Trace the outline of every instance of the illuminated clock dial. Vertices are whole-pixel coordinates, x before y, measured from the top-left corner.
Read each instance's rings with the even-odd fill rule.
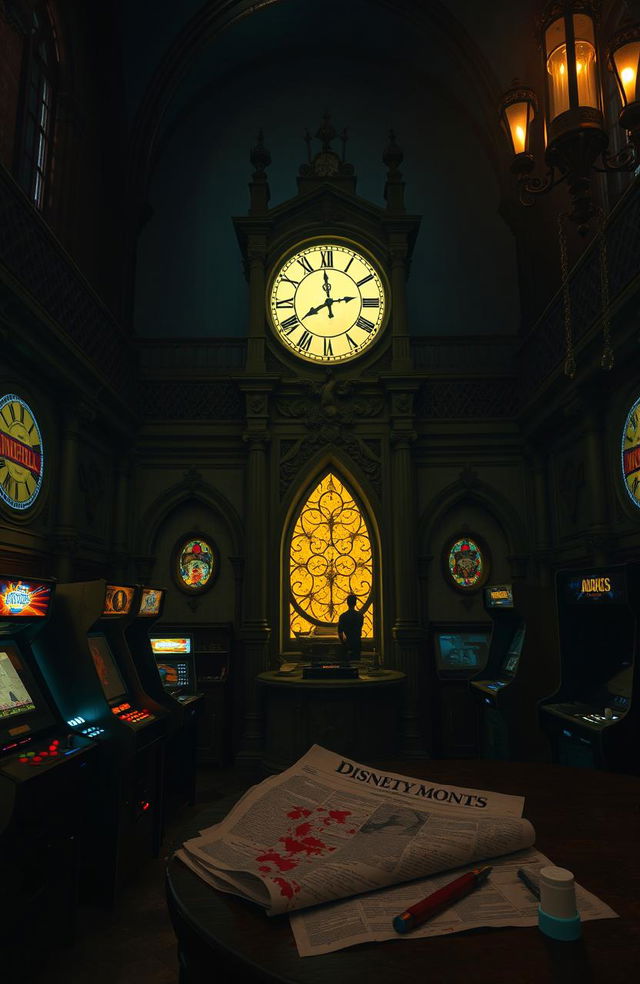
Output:
[[[316,243],[298,250],[277,266],[271,279],[268,294],[268,307],[275,333],[281,343],[301,358],[313,363],[329,364],[345,362],[362,354],[378,338],[386,319],[388,306],[386,290],[381,274],[367,257],[347,243]]]
[[[628,494],[635,506],[640,507],[640,397],[633,405],[629,411],[624,424],[621,451],[623,480]]]
[[[42,483],[44,461],[42,439],[34,414],[26,403],[13,393],[0,398],[0,497],[11,509],[24,510],[31,506],[38,496]]]

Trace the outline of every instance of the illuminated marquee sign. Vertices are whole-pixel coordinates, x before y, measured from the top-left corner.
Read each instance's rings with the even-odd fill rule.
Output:
[[[48,611],[51,595],[51,586],[37,582],[14,579],[0,578],[0,617],[45,617]]]
[[[485,588],[485,598],[487,607],[492,608],[509,607],[513,607],[513,593],[510,585],[496,585]]]
[[[157,654],[182,653],[191,653],[191,638],[151,638],[151,643],[152,651]]]
[[[43,442],[35,416],[27,404],[16,394],[8,394],[0,398],[0,498],[11,508],[17,510],[27,509],[35,502],[42,485],[44,465]]]
[[[615,571],[588,571],[574,572],[568,576],[565,585],[565,593],[568,601],[575,603],[620,603],[626,601],[626,580],[621,570]]]
[[[630,499],[636,507],[640,507],[640,398],[638,398],[628,412],[623,429],[621,456],[622,473],[625,489]]]
[[[129,613],[134,595],[134,587],[124,586],[107,585],[105,600],[105,606],[103,612],[103,616],[121,616]]]

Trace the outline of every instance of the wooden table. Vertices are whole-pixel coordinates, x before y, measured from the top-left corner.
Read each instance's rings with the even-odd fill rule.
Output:
[[[577,881],[612,907],[621,918],[584,922],[582,939],[574,944],[548,940],[536,927],[477,930],[424,940],[403,940],[361,945],[319,957],[299,958],[287,916],[269,918],[257,907],[214,891],[174,858],[167,866],[168,904],[178,939],[183,984],[222,984],[234,980],[296,984],[398,984],[426,981],[432,984],[622,984],[639,980],[640,968],[640,778],[557,765],[480,760],[436,760],[424,762],[376,762],[378,768],[428,779],[526,796],[524,815],[532,821],[537,833],[536,846],[555,863],[574,872]],[[185,831],[182,840],[222,817],[220,807],[203,812]]]
[[[363,669],[357,679],[303,679],[301,672],[290,677],[274,672],[258,674],[257,681],[262,695],[265,737],[262,765],[266,772],[279,772],[294,764],[313,743],[332,749],[339,749],[342,754],[358,761],[390,758],[399,752],[400,720],[405,674],[385,669],[372,677]]]

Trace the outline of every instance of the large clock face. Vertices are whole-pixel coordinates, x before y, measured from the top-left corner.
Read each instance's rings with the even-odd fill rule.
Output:
[[[640,397],[633,405],[627,415],[624,426],[622,441],[622,470],[626,491],[635,505],[640,508]]]
[[[325,364],[340,363],[357,357],[377,339],[385,320],[387,305],[385,288],[380,273],[369,259],[348,244],[332,242],[310,245],[297,251],[277,266],[268,290],[268,305],[273,326],[280,341],[298,356],[308,361]]]
[[[37,497],[42,484],[44,459],[41,434],[35,418],[28,405],[19,397],[13,393],[0,398],[0,498],[13,509],[22,510],[31,506]]]

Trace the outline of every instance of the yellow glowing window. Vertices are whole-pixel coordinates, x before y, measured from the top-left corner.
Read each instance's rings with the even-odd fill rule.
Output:
[[[333,626],[337,630],[338,617],[347,607],[346,599],[351,593],[358,598],[356,606],[364,615],[363,638],[373,638],[373,606],[372,601],[373,567],[371,536],[365,517],[353,496],[335,474],[329,473],[314,488],[303,505],[294,526],[289,553],[290,625],[291,635],[304,635]]]

